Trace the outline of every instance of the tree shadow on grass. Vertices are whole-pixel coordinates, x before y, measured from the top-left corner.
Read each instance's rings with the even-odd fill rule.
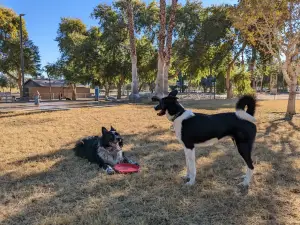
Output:
[[[134,146],[127,152],[141,161],[142,171],[137,174],[108,176],[99,172],[97,165],[89,165],[85,160],[74,157],[72,150],[61,149],[53,153],[31,157],[15,162],[18,167],[25,163],[36,162],[42,163],[51,160],[57,161],[48,169],[25,177],[15,178],[11,173],[0,177],[3,203],[6,207],[13,207],[18,201],[22,203],[21,209],[14,214],[5,216],[4,224],[156,224],[252,224],[256,222],[268,224],[284,223],[287,218],[295,215],[291,215],[294,211],[289,199],[280,192],[289,188],[289,184],[298,182],[296,175],[300,172],[293,167],[286,155],[286,149],[282,145],[282,151],[276,152],[270,149],[270,145],[275,144],[268,137],[268,142],[259,142],[253,156],[260,159],[255,166],[258,171],[254,176],[254,181],[247,196],[242,196],[236,186],[239,180],[231,179],[242,174],[244,163],[230,140],[222,142],[216,146],[197,150],[197,158],[198,164],[196,184],[192,187],[184,186],[179,174],[183,174],[185,166],[184,151],[172,151],[167,146],[176,143],[175,138],[162,140],[158,137],[168,130],[154,129],[153,131],[136,135],[124,135],[126,142]],[[259,167],[267,163],[271,164],[276,169],[260,171]],[[284,172],[288,172],[288,176],[280,177]],[[153,144],[157,144],[158,148],[153,148]],[[41,194],[36,196],[36,192]]]

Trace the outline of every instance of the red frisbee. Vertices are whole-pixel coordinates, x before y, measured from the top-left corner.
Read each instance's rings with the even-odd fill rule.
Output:
[[[140,166],[132,164],[126,163],[119,163],[121,164],[117,164],[114,166],[114,170],[120,173],[126,174],[127,173],[134,173],[139,172],[140,168]]]

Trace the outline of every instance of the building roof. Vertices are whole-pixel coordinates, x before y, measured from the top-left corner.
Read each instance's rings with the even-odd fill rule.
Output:
[[[51,83],[51,87],[66,87],[68,86],[68,82],[64,80],[52,79],[51,78],[49,83],[49,79],[29,79],[25,82],[24,86],[25,85],[30,82],[33,82],[36,86],[45,87],[50,87],[50,85]],[[76,87],[87,87],[84,85],[80,84],[76,84]]]

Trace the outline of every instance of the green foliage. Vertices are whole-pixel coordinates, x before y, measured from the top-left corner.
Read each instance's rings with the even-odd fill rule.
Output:
[[[176,33],[178,37],[174,43],[174,54],[173,67],[179,70],[189,74],[190,83],[199,83],[202,77],[207,77],[210,73],[214,74],[218,74],[219,78],[222,82],[217,82],[217,90],[222,93],[224,89],[222,85],[226,83],[223,82],[226,69],[225,63],[228,63],[228,57],[233,49],[234,42],[228,34],[231,32],[232,23],[227,17],[228,7],[223,6],[206,8],[202,8],[201,3],[197,2],[186,2],[188,3],[178,10],[178,18],[176,28]],[[222,66],[222,72],[219,71]],[[221,74],[223,78],[221,79]]]
[[[143,37],[137,41],[137,47],[138,67],[138,71],[140,84],[141,86],[145,84],[151,85],[155,82],[157,70],[157,53],[155,48],[151,42],[150,40],[145,37]]]
[[[8,76],[16,81],[20,84],[21,82],[20,48],[19,29],[19,24],[20,22],[19,17],[13,10],[2,7],[0,7],[0,72]],[[36,76],[40,74],[40,61],[39,50],[37,46],[29,39],[28,34],[26,30],[24,19],[22,19],[23,39],[24,66],[25,74],[28,74],[32,76]]]
[[[13,75],[13,72],[20,71],[21,66],[20,59],[20,43],[18,38],[10,38],[12,39],[7,39],[0,44],[1,59],[0,64],[0,71],[16,79],[19,79]],[[26,39],[28,40],[24,40],[23,50],[24,60],[24,70],[26,74],[30,74],[32,76],[36,76],[40,74],[40,59],[38,47],[30,40]]]
[[[44,71],[47,73],[48,77],[55,78],[53,77],[58,78],[59,76],[59,72],[56,64],[52,63],[48,63],[45,67],[44,65]]]
[[[131,70],[130,47],[126,12],[127,2],[123,0],[114,1],[112,5],[100,4],[93,9],[92,17],[98,21],[98,27],[91,27],[88,31],[80,19],[62,18],[56,39],[61,52],[61,57],[57,63],[48,65],[44,68],[50,76],[64,76],[70,83],[89,82],[109,88],[122,85],[131,80]],[[202,78],[211,75],[216,76],[217,80],[216,85],[217,93],[225,93],[225,78],[229,63],[233,60],[236,53],[240,51],[242,44],[248,36],[234,26],[231,15],[233,7],[223,5],[204,8],[199,1],[188,1],[183,5],[179,5],[176,12],[176,19],[174,31],[174,39],[172,49],[171,67],[169,73],[169,79],[175,79],[179,72],[185,74],[190,85],[198,86]],[[152,86],[156,78],[157,68],[157,44],[156,39],[159,28],[159,8],[154,0],[148,4],[138,0],[131,1],[133,7],[136,38],[136,47],[140,88],[146,84]],[[235,94],[251,93],[250,82],[250,74],[246,72],[247,64],[244,69],[241,64],[235,63],[235,69],[239,72],[234,72],[232,79],[235,89]],[[262,51],[257,51],[256,62],[256,69],[253,74],[256,80],[260,80],[263,73],[266,78],[269,72],[265,62],[270,59],[270,55],[266,54]],[[247,39],[248,46],[242,54],[246,59],[246,63],[251,64],[252,49],[260,48]],[[170,7],[167,7],[167,18],[170,13]],[[240,57],[236,57],[235,61],[239,63]]]
[[[61,18],[61,21],[57,32],[57,36],[55,40],[58,42],[58,45],[63,57],[69,58],[74,52],[77,46],[79,46],[81,43],[86,37],[86,28],[85,24],[83,24],[81,20],[77,19],[69,18]]]
[[[141,5],[137,11],[134,7],[135,18],[135,22],[136,30],[138,33],[142,33],[153,43],[158,32],[159,18],[159,9],[155,1],[151,1],[148,5],[142,4]]]
[[[120,5],[122,2],[118,5],[112,6],[108,6],[104,4],[99,4],[94,10],[92,14],[93,18],[97,19],[99,24],[99,28],[102,34],[99,40],[101,43],[102,48],[101,54],[100,61],[102,65],[101,71],[98,76],[97,81],[106,85],[107,86],[112,86],[114,83],[119,82],[125,83],[123,82],[130,77],[131,66],[129,42],[127,28],[122,10],[117,10],[116,6],[121,7],[125,7],[124,5]]]
[[[58,29],[56,41],[58,42],[59,49],[62,54],[60,59],[56,63],[56,64],[49,68],[51,73],[52,72],[56,73],[56,76],[63,76],[70,84],[83,83],[87,81],[85,68],[82,65],[82,52],[81,50],[84,43],[88,37],[88,33],[84,24],[79,19],[67,18],[62,18]]]
[[[249,78],[250,78],[250,73],[245,71],[245,69],[243,68],[234,73],[232,77],[232,79],[234,86],[234,94],[238,96],[241,96],[247,94],[254,94],[254,91],[251,86],[251,82]]]
[[[216,93],[219,94],[224,94],[226,90],[225,79],[225,71],[219,71],[219,72],[216,77]]]
[[[0,6],[0,40],[4,40],[12,38],[18,38],[19,33],[19,29],[20,21],[18,15],[11,9]],[[22,25],[23,35],[25,39],[28,38],[28,34],[26,29],[24,20],[22,20]]]
[[[9,86],[9,83],[7,77],[3,75],[0,75],[0,86],[1,88],[5,88]]]

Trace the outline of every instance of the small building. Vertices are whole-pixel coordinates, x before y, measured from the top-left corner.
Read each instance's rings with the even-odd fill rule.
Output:
[[[61,92],[63,98],[72,98],[72,89],[65,80],[47,79],[29,79],[25,82],[24,86],[26,95],[31,99],[33,99],[37,91],[40,93],[41,99],[59,99],[59,96]],[[86,86],[81,84],[77,84],[76,87],[77,98],[86,98],[91,97],[90,88]]]

